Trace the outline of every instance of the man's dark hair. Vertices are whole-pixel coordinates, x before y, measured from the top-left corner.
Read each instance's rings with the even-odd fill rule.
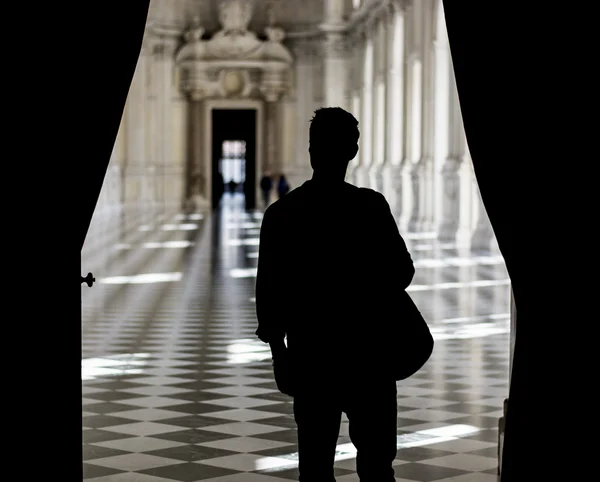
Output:
[[[350,113],[339,107],[317,108],[311,121],[309,132],[309,143],[311,156],[334,158],[341,161],[350,161],[356,154],[359,137],[358,120]]]

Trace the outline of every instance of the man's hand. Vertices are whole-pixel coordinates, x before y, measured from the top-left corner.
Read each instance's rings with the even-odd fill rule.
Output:
[[[282,339],[281,342],[271,343],[274,376],[278,390],[282,393],[289,396],[294,396],[293,383],[293,379],[288,351]]]
[[[280,354],[277,358],[273,356],[273,366],[274,376],[278,390],[282,393],[289,396],[294,396],[293,384],[290,361],[287,352],[284,355]]]

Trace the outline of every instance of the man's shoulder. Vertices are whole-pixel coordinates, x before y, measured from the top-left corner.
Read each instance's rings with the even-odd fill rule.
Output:
[[[268,206],[265,212],[265,215],[269,215],[271,217],[277,216],[294,206],[301,203],[304,197],[304,193],[303,186],[298,187],[290,191],[282,197],[278,199]]]
[[[359,193],[367,202],[371,202],[375,204],[380,204],[384,202],[388,203],[387,202],[383,194],[373,189],[365,187],[356,188]]]
[[[381,196],[383,195],[379,192],[371,188],[366,187],[362,187],[352,186],[354,187],[360,192],[365,195],[373,197]]]
[[[284,196],[273,203],[267,208],[268,215],[273,218],[274,217],[284,216],[292,211],[296,208],[300,208],[306,205],[306,202],[314,198],[314,194],[305,183],[292,190]],[[363,204],[380,207],[388,203],[385,198],[380,192],[370,188],[360,187],[352,184],[346,183],[345,188],[346,192],[345,196],[348,196]]]

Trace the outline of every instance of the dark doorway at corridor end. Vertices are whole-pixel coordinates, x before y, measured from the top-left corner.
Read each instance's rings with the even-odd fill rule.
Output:
[[[223,192],[223,187],[219,185],[221,178],[218,173],[223,174],[221,161],[224,157],[223,148],[224,142],[234,140],[243,142],[245,147],[244,158],[244,174],[243,191],[246,209],[255,209],[256,203],[256,109],[213,109],[211,113],[212,117],[212,167],[211,171],[212,193],[212,207],[216,208],[220,201],[220,193]]]

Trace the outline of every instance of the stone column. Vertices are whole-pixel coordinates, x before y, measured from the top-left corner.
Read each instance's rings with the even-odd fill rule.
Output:
[[[347,53],[346,39],[343,34],[336,31],[328,30],[323,45],[323,75],[324,105],[327,107],[339,107],[347,109],[346,100],[346,85],[348,81],[348,77],[346,57]],[[333,28],[328,26],[327,28]]]
[[[360,123],[361,127],[361,135],[359,140],[360,154],[360,164],[357,181],[359,186],[364,187],[369,187],[371,183],[369,177],[370,171],[373,161],[373,75],[374,47],[371,27],[365,38],[365,46],[363,64],[362,98]]]
[[[514,293],[511,286],[510,316],[510,331],[509,364],[509,378],[512,373],[512,368],[513,364],[515,343],[516,339],[517,319],[517,311],[515,302],[514,297]]]
[[[189,100],[188,120],[189,144],[189,149],[188,154],[190,158],[188,163],[189,169],[186,176],[187,182],[185,197],[185,208],[190,212],[201,210],[210,207],[210,200],[208,196],[209,191],[207,169],[204,148],[205,144],[204,135],[204,100],[201,92],[191,92]]]
[[[476,177],[473,175],[473,179],[475,194],[474,193],[477,209],[477,220],[473,234],[471,238],[471,250],[474,252],[485,253],[489,253],[491,248],[491,242],[494,236],[493,230],[489,218],[485,209],[477,183]]]
[[[154,180],[150,173],[152,162],[151,146],[150,139],[153,133],[151,129],[153,114],[151,101],[152,91],[152,59],[153,47],[149,34],[145,34],[141,52],[144,61],[140,58],[143,67],[144,87],[143,92],[144,96],[143,100],[144,104],[143,114],[144,144],[143,150],[144,154],[143,164],[140,168],[140,180],[141,184],[140,193],[142,202],[146,206],[151,206],[154,202]]]
[[[405,157],[405,89],[404,69],[405,65],[405,31],[403,6],[398,2],[392,2],[389,18],[388,31],[388,95],[387,126],[386,136],[387,142],[386,154],[389,164],[389,173],[384,174],[384,178],[389,184],[390,202],[393,212],[397,217],[401,217],[403,205],[402,198],[403,194],[402,183],[402,162]]]
[[[163,128],[164,124],[164,106],[165,76],[163,75],[164,65],[165,47],[161,39],[157,38],[153,41],[152,60],[151,83],[152,93],[151,134],[152,138],[151,159],[151,170],[153,181],[153,187],[152,198],[162,210],[165,201],[164,190],[164,146],[163,142],[164,132]]]
[[[142,190],[146,204],[150,207],[157,208],[156,169],[157,160],[158,156],[156,150],[158,131],[158,120],[156,86],[157,80],[155,64],[155,44],[156,40],[151,33],[147,32],[146,38],[148,38],[148,47],[146,59],[146,130],[147,134],[145,143],[147,159],[143,172],[143,188]]]
[[[296,60],[296,137],[296,160],[295,165],[289,174],[289,181],[292,186],[299,186],[311,176],[311,168],[308,147],[309,149],[309,131],[310,121],[313,115],[312,105],[314,96],[314,73],[313,60],[315,56],[314,45],[310,40],[297,40],[293,47]]]
[[[448,134],[447,141],[447,152],[441,172],[442,180],[442,219],[439,229],[438,236],[440,240],[447,242],[455,241],[459,226],[460,212],[460,181],[459,170],[465,155],[465,144],[466,140],[463,125],[457,90],[451,60],[448,68],[449,82],[449,89],[447,129]]]
[[[431,17],[433,10],[433,0],[421,0],[420,24],[422,29],[421,47],[423,71],[422,72],[422,91],[421,100],[422,104],[421,127],[421,154],[419,162],[421,166],[421,181],[420,186],[423,190],[420,199],[422,208],[419,219],[419,229],[423,231],[431,231],[434,227],[434,146],[434,138],[435,126],[434,122],[435,80],[434,35],[434,23]]]
[[[461,245],[468,245],[470,244],[476,221],[476,204],[477,200],[474,198],[478,195],[473,166],[470,157],[467,144],[465,140],[465,157],[459,168],[458,174],[460,182],[458,191],[459,203],[459,210],[458,229],[456,237],[456,242]]]
[[[364,46],[362,33],[358,30],[355,30],[350,38],[352,55],[351,58],[351,71],[349,86],[351,90],[351,110],[356,119],[360,122],[362,118],[361,107],[362,101],[361,96],[362,74],[362,66],[363,48]],[[347,173],[347,179],[354,184],[358,184],[361,176],[360,171],[361,152],[359,148],[359,151],[353,160],[350,162]],[[359,128],[362,135],[362,124],[359,124]]]
[[[328,37],[324,44],[325,52],[324,62],[325,84],[325,106],[340,107],[347,110],[349,108],[346,97],[348,78],[348,47],[346,37],[340,34],[328,34]]]
[[[383,172],[386,159],[386,118],[388,109],[386,100],[388,89],[386,85],[387,76],[386,73],[387,49],[387,25],[386,18],[379,17],[375,31],[375,62],[373,92],[374,106],[373,139],[373,162],[372,171],[373,182],[372,187],[379,192],[383,192]]]
[[[421,181],[423,173],[423,164],[419,162],[421,151],[421,77],[422,70],[420,59],[414,53],[409,61],[409,78],[408,82],[409,100],[410,104],[408,108],[408,152],[406,169],[407,173],[410,177],[411,203],[411,213],[408,222],[408,227],[409,231],[415,231],[419,229],[420,214],[423,208],[421,197],[422,192],[421,185]]]
[[[176,45],[176,39],[169,35],[156,34],[153,41],[151,73],[152,97],[151,129],[152,143],[152,154],[151,170],[155,181],[154,186],[154,198],[163,210],[169,204],[179,203],[181,199],[174,197],[175,181],[182,181],[176,177],[181,175],[181,169],[173,165],[172,138],[173,112],[172,104],[174,71],[174,53]]]
[[[275,99],[268,98],[265,104],[266,110],[266,162],[264,168],[266,170],[276,171],[278,167],[277,150],[277,122],[278,104]]]
[[[325,0],[324,5],[324,15],[326,19],[328,24],[341,24],[344,22],[343,18],[345,13],[346,7],[346,0]]]
[[[407,34],[409,53],[407,60],[407,139],[407,154],[405,162],[405,180],[404,185],[407,192],[406,200],[410,199],[410,216],[406,213],[408,231],[415,231],[419,229],[420,213],[422,209],[421,196],[422,191],[420,182],[422,177],[422,165],[419,161],[421,157],[422,129],[422,53],[421,48],[422,42],[421,29],[420,2],[411,5],[409,10],[410,18],[408,24]]]
[[[126,155],[124,170],[124,200],[127,206],[133,206],[143,204],[148,198],[143,180],[144,168],[147,161],[146,154],[146,105],[147,101],[146,82],[146,68],[147,42],[144,42],[139,56],[129,92],[125,109]]]
[[[346,108],[345,103],[345,85],[347,81],[346,62],[346,55],[345,22],[344,18],[345,8],[345,0],[325,0],[324,5],[324,21],[320,26],[320,30],[326,35],[323,44],[323,79],[324,101],[326,107],[338,107]]]
[[[163,171],[163,190],[165,203],[170,206],[173,207],[182,203],[180,188],[183,174],[180,166],[175,166],[173,152],[173,108],[172,101],[174,93],[174,78],[175,68],[174,55],[176,46],[176,42],[174,38],[168,37],[163,39],[162,44],[162,50],[159,61],[160,74],[162,77],[161,85],[162,89],[161,98],[161,127],[162,147],[161,151]]]

